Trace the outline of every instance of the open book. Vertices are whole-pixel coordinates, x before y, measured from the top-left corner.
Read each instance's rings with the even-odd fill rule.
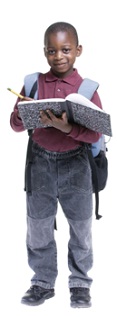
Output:
[[[33,129],[43,127],[48,127],[42,125],[39,120],[39,111],[41,110],[45,111],[49,108],[57,117],[61,117],[62,112],[66,112],[67,113],[68,121],[72,123],[73,122],[81,125],[84,126],[89,129],[112,137],[111,122],[110,115],[98,107],[88,99],[81,95],[77,93],[73,93],[68,95],[65,99],[59,98],[46,99],[38,100],[24,101],[20,101],[18,104],[18,109],[25,129]]]

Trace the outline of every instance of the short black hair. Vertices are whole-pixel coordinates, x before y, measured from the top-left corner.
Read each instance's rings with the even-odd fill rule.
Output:
[[[72,24],[65,22],[58,22],[51,24],[46,30],[44,36],[44,46],[46,43],[46,39],[48,38],[49,34],[54,33],[61,31],[67,32],[71,32],[76,42],[76,46],[78,46],[79,40],[78,41],[78,36],[77,32],[75,28]]]

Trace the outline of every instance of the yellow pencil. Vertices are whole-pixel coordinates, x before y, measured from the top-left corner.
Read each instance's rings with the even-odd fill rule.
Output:
[[[8,90],[17,96],[22,99],[24,99],[26,98],[22,95],[9,88],[6,89]]]

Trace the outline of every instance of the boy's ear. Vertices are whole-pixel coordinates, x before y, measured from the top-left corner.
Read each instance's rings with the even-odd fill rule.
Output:
[[[82,45],[78,45],[77,48],[77,57],[79,57],[82,53],[83,48]]]

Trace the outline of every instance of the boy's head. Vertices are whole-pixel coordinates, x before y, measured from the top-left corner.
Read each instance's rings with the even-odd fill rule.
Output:
[[[83,46],[79,45],[78,36],[77,32],[73,25],[70,24],[66,22],[57,22],[49,26],[45,32],[44,39],[44,52],[47,59],[49,65],[50,65],[53,72],[57,77],[61,77],[62,78],[70,74],[73,70],[73,66],[76,59],[76,57],[80,56],[82,51],[82,47]]]

